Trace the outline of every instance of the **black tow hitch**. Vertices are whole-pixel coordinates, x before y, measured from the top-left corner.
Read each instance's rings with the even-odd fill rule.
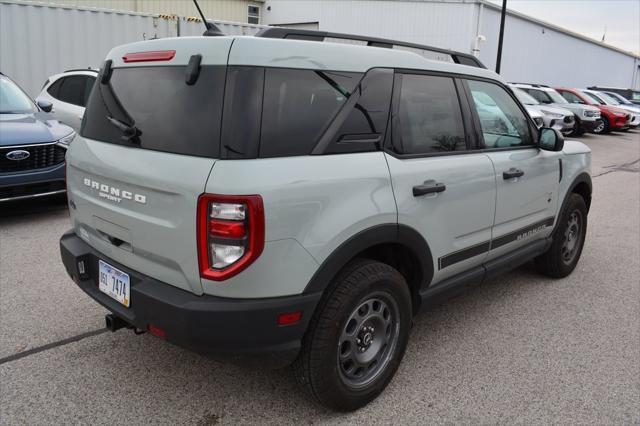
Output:
[[[129,328],[131,327],[127,322],[120,318],[112,314],[106,314],[105,317],[106,328],[112,332],[114,332],[120,329],[125,327]]]

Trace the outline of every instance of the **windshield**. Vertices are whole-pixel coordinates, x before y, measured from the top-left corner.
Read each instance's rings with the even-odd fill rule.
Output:
[[[591,100],[599,104],[604,105],[605,105],[605,102],[596,95],[592,93],[588,92],[579,92],[581,93]]]
[[[557,92],[554,90],[544,92],[552,99],[554,103],[563,104],[568,104],[569,102]]]
[[[12,81],[6,77],[0,75],[0,113],[30,113],[35,111],[34,105],[27,95]]]
[[[611,105],[620,105],[621,103],[616,99],[604,93],[600,92],[599,91],[598,96],[608,104]]]
[[[522,90],[516,87],[511,87],[514,92],[516,96],[520,101],[521,102],[526,105],[538,105],[539,103],[537,100]]]
[[[622,104],[629,105],[629,104],[633,105],[633,103],[626,99],[622,96],[616,93],[608,92],[603,92],[606,94],[610,97],[617,100],[618,101]]]

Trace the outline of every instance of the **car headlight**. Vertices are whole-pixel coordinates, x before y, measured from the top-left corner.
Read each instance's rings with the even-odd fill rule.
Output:
[[[68,147],[76,135],[76,131],[72,131],[71,133],[64,137],[58,140],[57,143],[60,146],[64,148],[68,148]]]
[[[553,118],[563,118],[563,116],[562,114],[554,113],[549,111],[543,110],[541,110],[541,112]]]
[[[586,117],[598,117],[600,116],[600,112],[598,111],[588,110],[584,110],[583,112],[583,116]]]
[[[618,117],[625,117],[626,114],[621,112],[613,112],[614,115]]]

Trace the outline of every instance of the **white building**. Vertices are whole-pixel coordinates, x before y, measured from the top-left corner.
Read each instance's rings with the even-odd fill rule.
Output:
[[[500,7],[482,0],[310,0],[302,1],[280,0],[266,0],[262,12],[262,23],[265,24],[380,37],[430,45],[470,53],[477,47],[477,55],[488,68],[495,69],[500,19]],[[510,10],[506,18],[501,73],[508,81],[531,82],[558,86],[581,87],[597,85],[640,89],[640,57],[633,54]]]

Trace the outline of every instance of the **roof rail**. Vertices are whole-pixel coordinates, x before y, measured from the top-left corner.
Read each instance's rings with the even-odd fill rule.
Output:
[[[290,39],[314,41],[323,41],[327,38],[334,38],[366,42],[368,46],[386,48],[392,49],[395,46],[399,46],[428,51],[448,55],[452,58],[453,62],[458,64],[477,67],[486,69],[486,66],[473,55],[449,50],[425,45],[400,41],[365,36],[310,30],[296,29],[280,27],[271,27],[260,30],[255,37]]]
[[[70,72],[83,71],[87,71],[94,72],[98,73],[100,71],[96,69],[93,69],[90,67],[87,68],[77,69],[73,69],[65,70],[64,73]]]

